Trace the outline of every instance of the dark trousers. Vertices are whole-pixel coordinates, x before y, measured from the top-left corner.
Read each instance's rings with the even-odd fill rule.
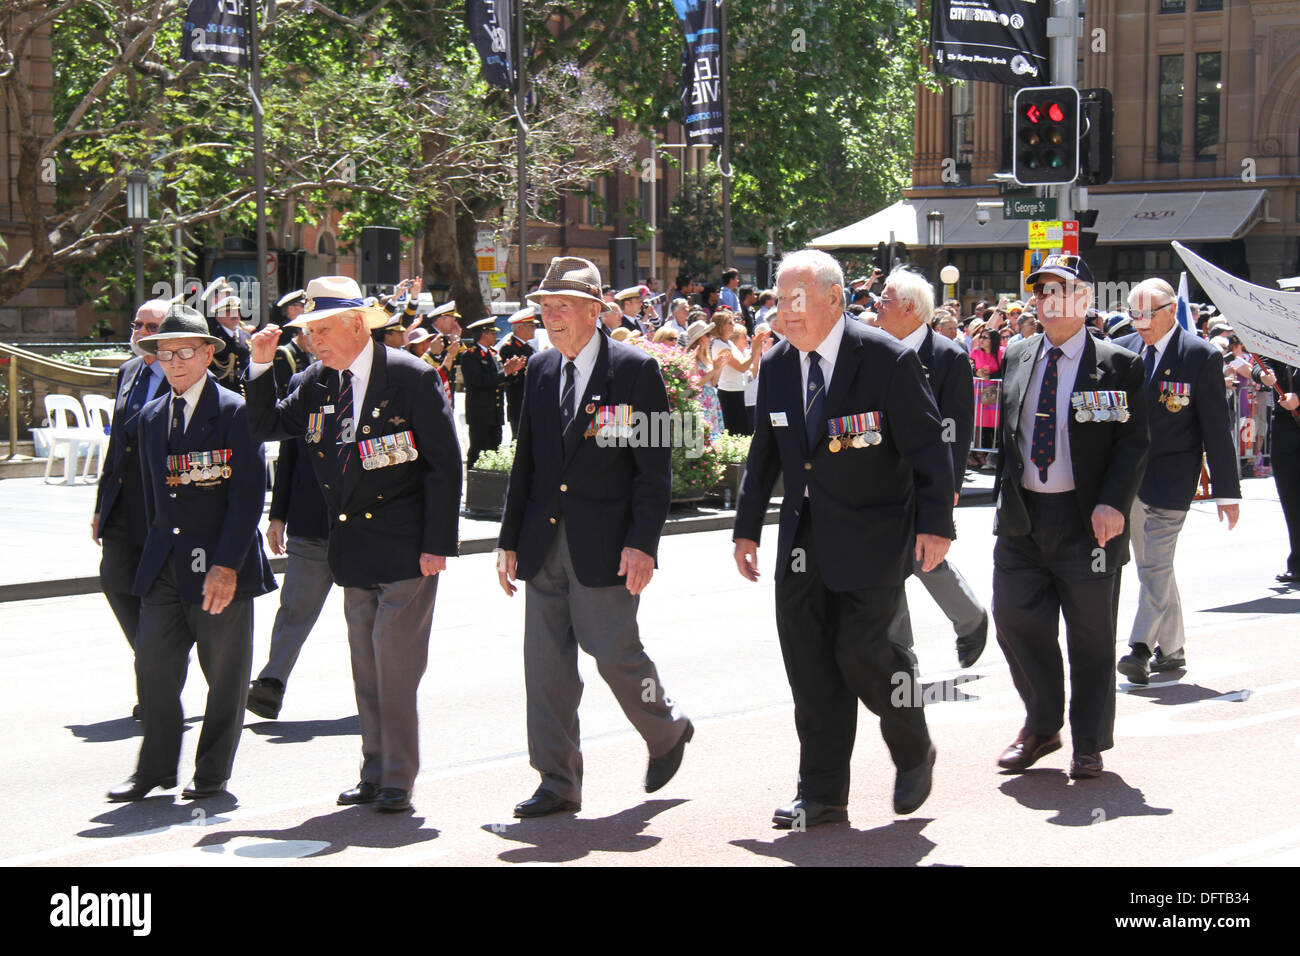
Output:
[[[1275,482],[1289,533],[1290,548],[1286,570],[1293,573],[1300,573],[1300,428],[1290,421],[1275,420],[1272,433],[1272,447],[1271,458]]]
[[[801,746],[798,792],[804,798],[834,806],[846,805],[849,791],[851,756],[855,739],[858,699],[880,719],[881,733],[897,769],[904,771],[918,767],[926,758],[930,742],[916,676],[916,659],[908,647],[890,639],[904,628],[904,587],[877,587],[841,592],[830,591],[823,583],[811,530],[810,503],[806,501],[794,541],[792,565],[776,588],[777,630],[795,705],[795,723]]]
[[[138,543],[130,540],[124,532],[111,528],[101,530],[102,553],[100,571],[100,583],[105,597],[130,647],[134,651],[140,618],[141,599],[131,593],[133,579],[140,560],[142,548]],[[137,702],[140,697],[137,681]]]
[[[253,638],[252,598],[236,598],[220,615],[212,615],[181,598],[169,559],[143,601],[135,649],[144,738],[138,760],[137,775],[146,780],[161,780],[177,774],[183,728],[181,692],[185,683],[191,647],[197,646],[199,663],[209,688],[196,756],[194,777],[207,781],[228,781],[242,729],[251,666]]]
[[[718,395],[724,422],[724,429],[728,432],[735,435],[752,434],[752,429],[744,401],[744,390],[730,391],[718,389]]]
[[[1064,614],[1071,686],[1069,716],[1074,753],[1095,753],[1112,748],[1115,711],[1115,666],[1117,568],[1108,567],[1090,528],[1082,525],[1074,491],[1061,494],[1039,494],[1023,491],[1032,529],[1027,536],[1000,536],[995,544],[992,609],[998,640],[1008,661],[1013,680],[1026,708],[1025,732],[1048,736],[1062,728],[1065,705],[1063,662],[1058,639],[1060,615]]]

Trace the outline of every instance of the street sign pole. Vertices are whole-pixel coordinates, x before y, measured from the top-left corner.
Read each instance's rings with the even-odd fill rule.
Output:
[[[1049,17],[1047,23],[1047,33],[1049,38],[1053,85],[1078,87],[1077,56],[1077,37],[1082,29],[1078,14],[1078,0],[1057,0],[1052,7],[1054,15]],[[1052,186],[1049,194],[1056,197],[1057,207],[1063,214],[1072,209],[1070,198],[1073,184],[1065,183]]]

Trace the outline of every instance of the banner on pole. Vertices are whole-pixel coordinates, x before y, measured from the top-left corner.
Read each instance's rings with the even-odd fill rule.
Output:
[[[491,85],[508,90],[514,90],[514,73],[511,62],[512,8],[511,0],[466,0],[466,20],[472,39],[481,59],[484,79]]]
[[[237,66],[248,66],[251,59],[247,0],[190,0],[183,27],[181,58],[189,61],[222,63]]]
[[[723,131],[723,114],[721,66],[721,50],[725,39],[721,31],[721,7],[724,0],[672,0],[685,35],[681,77],[681,99],[687,142],[692,146],[721,145]]]
[[[1300,292],[1287,292],[1254,285],[1215,266],[1175,241],[1171,244],[1211,301],[1217,306],[1245,347],[1253,353],[1278,360],[1292,366],[1300,366]]]
[[[935,73],[959,79],[985,81],[1018,87],[1047,85],[1050,78],[1049,45],[1046,28],[1052,0],[932,0],[930,43]]]

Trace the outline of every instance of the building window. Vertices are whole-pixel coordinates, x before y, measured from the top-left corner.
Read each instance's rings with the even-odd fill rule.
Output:
[[[1157,160],[1163,162],[1178,161],[1181,147],[1183,83],[1183,56],[1178,54],[1159,56],[1159,95]]]
[[[1182,13],[1186,11],[1186,0],[1160,0],[1160,13]]]
[[[1223,0],[1197,0],[1197,12],[1210,12],[1221,11],[1223,6]]]
[[[1196,159],[1217,159],[1216,148],[1219,142],[1220,96],[1222,87],[1221,74],[1221,53],[1202,53],[1196,55],[1195,149]]]
[[[585,202],[586,212],[585,221],[586,225],[599,227],[611,224],[612,218],[612,212],[609,207],[610,181],[608,176],[601,176],[592,181],[586,194]]]
[[[973,94],[973,85],[969,82],[962,82],[950,88],[949,95],[950,121],[950,141],[949,156],[955,159],[959,170],[968,172],[973,159],[975,126]],[[969,177],[963,177],[964,182]]]

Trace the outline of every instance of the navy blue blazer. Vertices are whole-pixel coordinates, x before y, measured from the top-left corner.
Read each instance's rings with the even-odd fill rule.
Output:
[[[1114,570],[1129,560],[1129,512],[1143,472],[1148,448],[1147,407],[1142,391],[1144,372],[1141,359],[1108,340],[1087,335],[1072,391],[1125,390],[1130,417],[1124,424],[1115,420],[1080,422],[1071,413],[1068,423],[1072,470],[1081,525],[1087,536],[1092,537],[1091,515],[1097,504],[1107,504],[1125,516],[1124,531],[1105,545],[1106,567]],[[994,488],[996,503],[994,534],[1010,536],[1029,534],[1032,530],[1021,483],[1025,466],[1019,446],[1019,421],[1035,360],[1044,332],[1013,343],[1005,352],[1001,404],[1001,426],[1002,446]]]
[[[120,504],[123,509],[124,525],[137,545],[143,545],[147,520],[144,510],[144,493],[139,461],[138,418],[128,407],[129,397],[140,375],[152,375],[143,357],[136,356],[121,365],[115,384],[115,402],[103,472],[98,483],[94,513],[99,516],[101,536],[114,508]],[[155,395],[166,395],[168,388],[166,380],[162,378]]]
[[[1196,492],[1203,451],[1210,469],[1212,492],[1216,498],[1241,498],[1233,431],[1227,403],[1222,353],[1214,346],[1177,326],[1145,389],[1149,418],[1150,448],[1138,498],[1151,507],[1187,511]],[[1160,399],[1162,386],[1175,382],[1190,386],[1190,404],[1172,413]],[[1116,344],[1140,355],[1146,346],[1137,333],[1116,340]]]
[[[264,448],[249,434],[244,399],[235,392],[222,388],[209,372],[189,425],[173,451],[169,446],[170,388],[146,406],[139,419],[138,434],[148,531],[133,590],[137,596],[144,597],[170,557],[181,597],[191,604],[203,604],[202,587],[207,570],[217,565],[237,571],[236,598],[250,598],[277,589],[258,529],[265,497],[266,471]],[[167,457],[172,454],[229,450],[230,477],[168,486]]]
[[[361,442],[407,431],[414,432],[418,459],[365,471],[355,451],[346,471],[341,473],[336,445],[329,442],[338,431],[332,408],[338,404],[340,374],[317,361],[302,373],[298,386],[277,403],[272,369],[246,383],[250,426],[258,440],[293,439],[307,434],[308,416],[325,410],[324,441],[308,445],[314,469],[330,513],[329,564],[334,581],[345,587],[369,587],[420,577],[420,554],[457,556],[462,457],[452,416],[437,370],[409,353],[375,344],[372,368],[365,397],[356,410],[356,441]]]
[[[564,520],[571,559],[579,581],[587,587],[617,586],[626,580],[617,574],[623,547],[630,547],[654,556],[671,501],[671,447],[602,445],[595,437],[584,437],[597,406],[630,405],[635,412],[668,412],[667,394],[657,361],[643,351],[601,335],[597,360],[573,421],[562,436],[559,403],[563,356],[556,348],[545,349],[529,360],[516,451],[499,538],[500,548],[517,552],[516,577],[526,580],[538,572],[550,548],[560,519]]]
[[[901,586],[912,569],[916,533],[952,538],[954,482],[951,452],[942,439],[942,421],[917,355],[892,336],[847,318],[844,333],[825,400],[823,415],[810,445],[805,429],[800,352],[783,340],[761,359],[754,432],[739,497],[733,537],[759,541],[766,511],[778,473],[783,475],[785,492],[781,510],[777,550],[776,582],[785,578],[807,486],[812,505],[812,529],[824,585],[832,591]],[[827,419],[872,412],[881,412],[881,444],[830,452]]]
[[[949,444],[953,465],[954,487],[958,492],[962,488],[974,425],[974,395],[973,374],[969,355],[953,341],[929,328],[917,353],[944,423],[944,438]]]

